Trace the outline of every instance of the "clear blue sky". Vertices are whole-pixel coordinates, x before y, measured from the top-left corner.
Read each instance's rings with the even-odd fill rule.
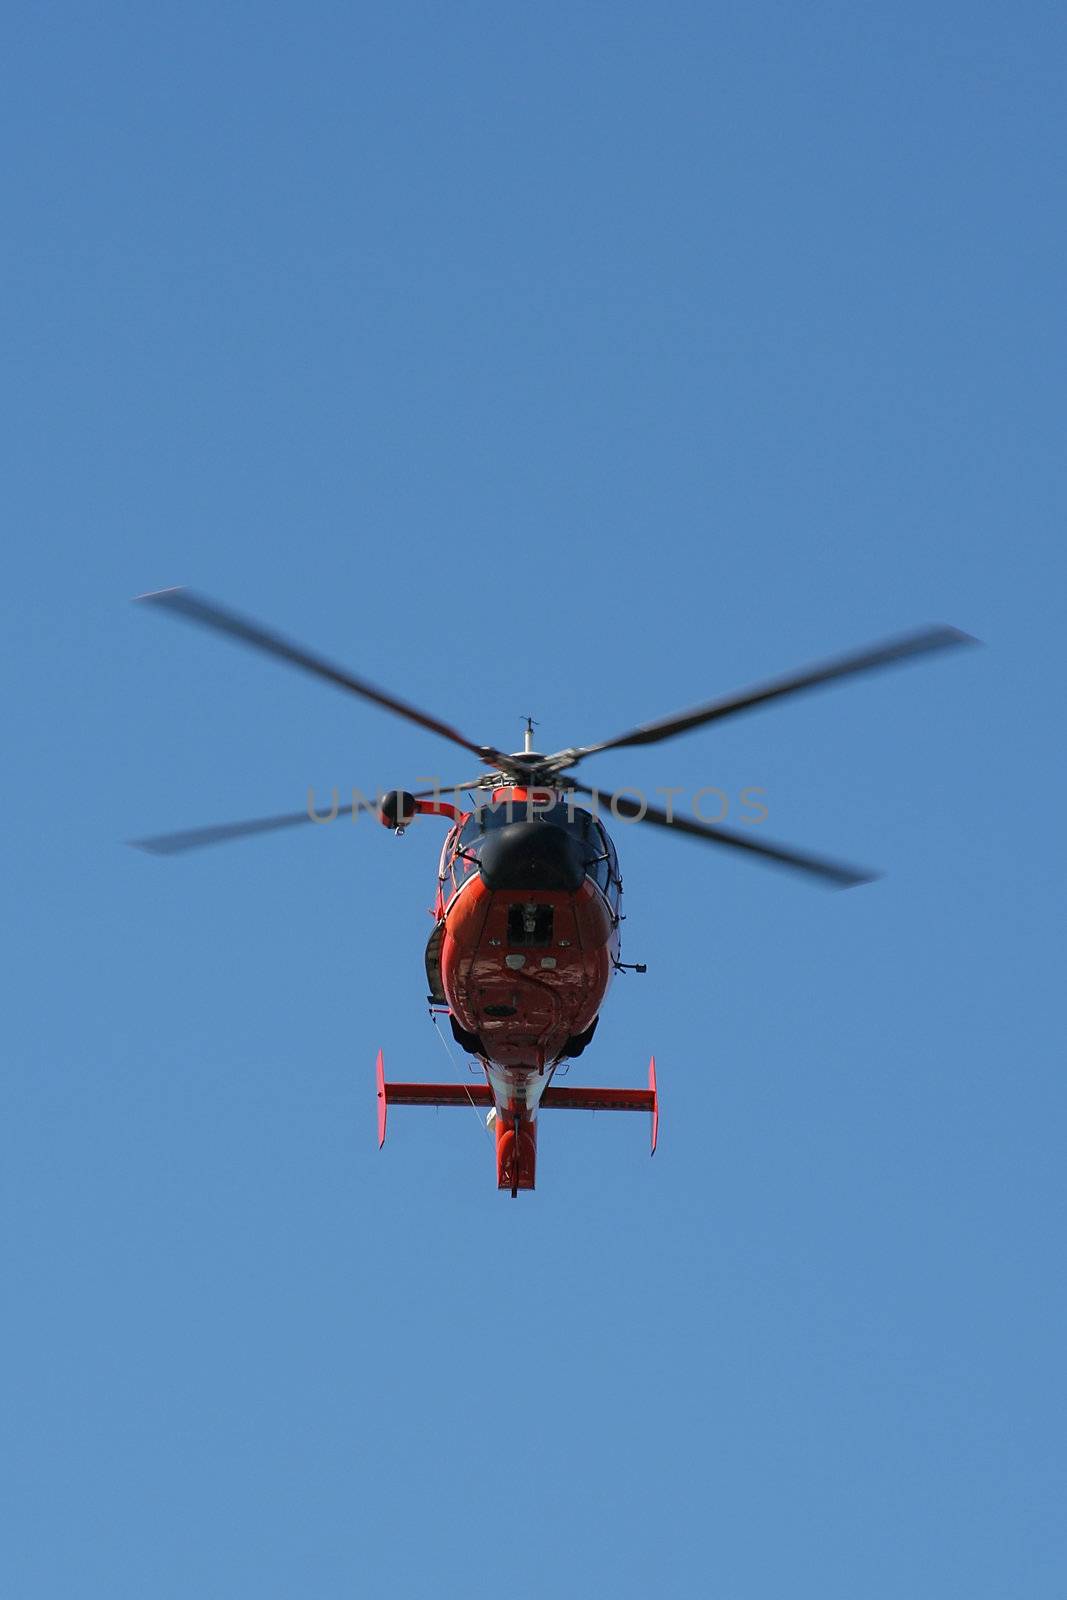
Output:
[[[1064,20],[1058,5],[908,4],[838,5],[17,5],[5,20],[3,122],[5,830],[3,1161],[4,1593],[17,1600],[710,1595],[716,1600],[1051,1600],[1066,1593],[1063,1230]],[[165,862],[124,849],[127,836],[301,806],[306,787],[467,777],[463,754],[307,679],[126,603],[139,590],[191,583],[290,631],[493,743],[516,744],[527,711],[548,748],[589,741],[812,659],[929,620],[959,624],[988,645],[587,767],[606,783],[765,786],[771,836],[887,869],[883,882],[839,895],[631,826],[616,830],[626,883],[625,956],[650,968],[618,983],[575,1081],[640,1086],[655,1049],[665,1110],[653,1163],[643,1119],[545,1114],[536,1196],[497,1197],[490,1144],[472,1114],[395,1112],[385,1152],[376,1151],[372,1067],[379,1044],[395,1077],[452,1072],[426,1017],[421,959],[440,830],[317,829]]]

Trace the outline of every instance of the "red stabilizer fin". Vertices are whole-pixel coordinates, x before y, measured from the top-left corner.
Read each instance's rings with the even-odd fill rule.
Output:
[[[649,1090],[652,1098],[651,1117],[651,1154],[654,1155],[657,1148],[659,1111],[655,1056],[653,1055],[650,1060],[649,1075]]]
[[[387,1113],[388,1107],[384,1076],[384,1064],[383,1053],[380,1048],[377,1057],[376,1068],[378,1134],[379,1150],[383,1147],[386,1135]]]

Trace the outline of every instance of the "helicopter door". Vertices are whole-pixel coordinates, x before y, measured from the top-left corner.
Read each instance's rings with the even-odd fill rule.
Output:
[[[447,1000],[442,985],[440,957],[445,928],[443,921],[436,924],[430,936],[425,953],[425,963],[430,1002],[434,1004],[447,1005]]]

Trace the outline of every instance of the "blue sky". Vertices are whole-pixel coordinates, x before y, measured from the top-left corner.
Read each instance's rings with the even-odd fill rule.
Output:
[[[6,753],[3,1117],[5,1592],[19,1599],[684,1594],[739,1600],[1064,1594],[1062,899],[1064,20],[1050,5],[201,6],[19,6],[5,23],[3,224]],[[664,1108],[655,1162],[638,1118],[545,1115],[536,1197],[498,1198],[489,1139],[471,1114],[394,1112],[385,1152],[375,1149],[373,1057],[404,1078],[452,1073],[424,1013],[421,959],[440,831],[336,826],[162,862],[122,848],[124,837],[301,806],[307,788],[466,778],[463,753],[307,679],[126,603],[138,591],[187,582],[262,617],[492,743],[515,744],[528,711],[548,749],[592,740],[804,662],[931,620],[958,624],[987,647],[888,673],[659,747],[598,757],[591,782],[766,788],[767,835],[886,869],[882,882],[839,895],[628,825],[615,830],[626,880],[624,957],[650,969],[619,980],[575,1081],[640,1086],[655,1049]]]

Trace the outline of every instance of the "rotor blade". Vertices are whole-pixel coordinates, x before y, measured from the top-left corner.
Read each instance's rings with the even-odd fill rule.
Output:
[[[846,888],[874,881],[878,873],[772,843],[763,843],[749,836],[675,814],[669,819],[665,812],[622,795],[610,796],[614,813],[634,821],[645,822],[714,844],[746,852],[766,862],[804,873],[829,887]],[[604,792],[580,784],[573,785],[584,793],[600,797]]]
[[[300,812],[224,824],[210,825],[127,841],[131,847],[156,855],[175,855],[191,850],[246,838],[311,822],[326,823],[334,819],[327,815],[312,817],[306,809]],[[463,789],[474,788],[476,784],[463,784],[434,790],[417,791],[415,799],[431,799],[437,794],[444,796]],[[370,803],[355,802],[358,810],[374,814],[376,806]],[[351,806],[347,804],[337,812],[338,818],[351,816]]]
[[[311,820],[305,811],[265,818],[202,827],[127,841],[131,847],[156,855],[175,855],[186,851],[292,827]]]
[[[136,596],[138,602],[156,605],[184,618],[207,626],[335,684],[465,748],[483,760],[500,762],[508,759],[491,747],[476,746],[453,727],[414,707],[280,635],[186,588],[178,587]]]
[[[646,724],[607,741],[578,749],[571,755],[574,760],[609,749],[654,743],[772,700],[821,686],[837,679],[870,671],[917,656],[980,642],[969,635],[948,625],[934,625],[856,652],[844,655],[709,703],[689,711]]]

